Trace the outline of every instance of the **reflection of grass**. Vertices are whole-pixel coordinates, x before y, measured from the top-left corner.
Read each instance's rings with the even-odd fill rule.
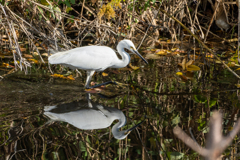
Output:
[[[190,126],[197,142],[204,145],[207,122],[212,112],[205,104],[211,105],[211,99],[217,101],[217,107],[224,109],[225,122],[231,126],[235,122],[228,117],[233,114],[233,110],[239,107],[238,97],[235,90],[216,92],[211,92],[211,90],[223,90],[234,86],[236,79],[227,72],[218,66],[218,80],[213,83],[209,77],[205,75],[211,70],[203,70],[200,78],[195,78],[195,81],[183,84],[175,75],[178,62],[181,61],[171,57],[166,60],[154,60],[152,63],[154,67],[139,68],[138,72],[130,70],[122,70],[117,75],[110,72],[109,77],[114,80],[128,85],[113,86],[110,90],[114,92],[119,92],[119,87],[123,88],[121,93],[124,93],[115,98],[109,99],[104,99],[92,94],[92,99],[100,102],[109,106],[119,108],[126,114],[128,121],[126,128],[131,127],[134,123],[138,123],[142,116],[147,114],[147,119],[138,129],[142,142],[146,147],[147,152],[143,151],[141,142],[138,138],[138,134],[135,130],[129,135],[127,140],[118,141],[112,138],[110,127],[107,129],[88,131],[80,130],[66,123],[61,123],[57,122],[42,128],[40,133],[38,128],[48,120],[40,114],[38,110],[42,110],[43,105],[54,105],[58,103],[70,102],[74,99],[85,99],[85,92],[80,94],[79,84],[77,81],[63,81],[59,78],[54,79],[55,83],[48,83],[49,75],[44,82],[44,75],[34,77],[30,74],[27,76],[18,74],[18,81],[9,76],[8,80],[13,81],[12,87],[7,87],[6,81],[2,81],[0,85],[0,90],[9,92],[2,92],[0,96],[0,101],[2,102],[1,115],[6,114],[6,117],[1,117],[0,121],[7,126],[0,126],[1,129],[6,131],[0,133],[0,141],[1,143],[9,137],[7,132],[12,121],[18,117],[27,117],[23,125],[24,131],[24,136],[19,136],[17,150],[29,148],[27,152],[18,152],[19,159],[25,159],[23,153],[31,157],[40,157],[42,153],[49,159],[54,159],[54,156],[61,156],[67,159],[76,159],[73,157],[79,157],[79,159],[112,159],[116,158],[123,159],[126,155],[126,159],[139,159],[143,156],[149,155],[150,159],[161,159],[158,157],[177,159],[176,157],[184,157],[181,159],[196,159],[201,157],[180,142],[172,133],[173,125],[179,124],[186,132]],[[205,97],[193,97],[196,94],[188,94],[192,92],[195,93],[199,90]],[[94,81],[99,83],[104,81],[101,76],[96,75]],[[61,66],[57,65],[53,69],[62,72]],[[85,71],[81,83],[82,87],[86,78]],[[4,147],[14,145],[12,141],[4,145]],[[206,91],[202,93],[202,88],[204,90],[209,89],[209,99]],[[25,87],[27,92],[17,92]],[[9,107],[11,112],[8,113],[5,106]],[[224,153],[227,154],[231,151],[231,147]],[[41,80],[46,84],[34,83],[40,81]],[[232,144],[235,145],[240,141],[236,140]],[[4,148],[0,147],[0,154]],[[43,151],[44,144],[47,150]],[[226,80],[223,83],[218,81]],[[40,68],[37,72],[42,72]],[[229,128],[224,128],[225,132]],[[71,86],[67,83],[71,82]]]

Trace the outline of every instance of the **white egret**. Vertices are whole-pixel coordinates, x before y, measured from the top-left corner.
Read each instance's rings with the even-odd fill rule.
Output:
[[[128,65],[130,61],[130,55],[123,49],[127,49],[130,51],[134,54],[138,55],[144,62],[148,64],[148,63],[140,54],[136,49],[134,45],[130,40],[125,39],[121,41],[120,41],[117,46],[117,50],[121,56],[122,58],[123,59],[119,59],[113,49],[110,48],[105,46],[90,46],[80,47],[66,51],[60,52],[58,52],[52,55],[48,58],[49,63],[52,64],[61,64],[70,68],[74,70],[77,69],[82,69],[87,71],[87,78],[85,86],[87,88],[92,88],[103,85],[103,84],[98,85],[91,87],[89,86],[92,77],[96,70],[97,71],[102,71],[106,69],[107,68],[122,68]]]
[[[112,132],[114,137],[117,139],[123,139],[133,130],[140,125],[143,121],[133,127],[129,129],[120,131],[119,129],[125,125],[127,121],[125,116],[122,111],[119,110],[115,108],[102,106],[101,104],[93,103],[92,101],[90,105],[89,104],[89,100],[87,103],[86,101],[82,102],[78,102],[73,102],[71,103],[54,106],[45,106],[44,109],[44,115],[48,116],[50,118],[55,121],[63,121],[69,123],[78,128],[81,129],[85,130],[100,129],[106,128],[110,126],[115,119],[119,120],[112,128]]]

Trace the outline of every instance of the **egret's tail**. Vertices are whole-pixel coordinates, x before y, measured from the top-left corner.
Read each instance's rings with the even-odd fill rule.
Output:
[[[44,111],[46,112],[50,111],[55,108],[57,107],[55,106],[44,106]]]
[[[69,51],[58,52],[54,51],[56,52],[50,52],[53,53],[49,58],[48,56],[48,62],[51,64],[59,64],[63,63],[66,59],[64,58],[65,56],[68,52]]]

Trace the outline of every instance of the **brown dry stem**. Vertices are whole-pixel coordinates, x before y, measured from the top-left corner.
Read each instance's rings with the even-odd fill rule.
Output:
[[[228,70],[238,78],[240,79],[239,75],[235,74],[237,73],[235,72],[220,59],[213,51],[212,53],[212,50],[205,45],[198,37],[194,34],[184,25],[174,17],[165,11],[166,10],[160,9],[160,11],[164,13],[169,17],[173,19],[178,23],[189,33],[205,48],[206,48],[208,52],[209,52],[213,55],[214,55],[216,59],[222,63]]]

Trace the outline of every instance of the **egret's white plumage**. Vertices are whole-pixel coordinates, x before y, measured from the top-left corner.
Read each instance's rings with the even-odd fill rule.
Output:
[[[127,121],[125,116],[122,111],[119,110],[115,108],[110,107],[106,107],[100,104],[95,103],[88,101],[88,105],[90,107],[84,107],[82,106],[86,106],[87,102],[75,102],[67,104],[64,104],[56,106],[45,106],[44,109],[44,114],[50,118],[55,121],[62,121],[67,122],[80,129],[88,130],[97,129],[101,129],[106,128],[110,126],[114,120],[119,120],[119,122],[115,124],[112,128],[112,132],[114,137],[117,139],[123,139],[134,129],[141,124],[142,123],[140,123],[129,129],[120,131],[119,129],[125,125]],[[90,102],[91,104],[90,106],[89,104]]]
[[[68,67],[72,69],[80,69],[87,70],[87,74],[86,87],[90,87],[89,86],[91,79],[91,78],[95,71],[102,71],[106,69],[107,68],[122,68],[128,65],[130,61],[130,57],[128,53],[124,50],[125,48],[132,52],[132,53],[136,54],[141,58],[147,63],[147,62],[137,51],[132,41],[128,40],[124,40],[120,41],[117,46],[117,49],[122,58],[123,59],[119,59],[116,54],[111,48],[104,46],[91,46],[79,47],[71,50],[60,52],[58,52],[52,55],[48,58],[50,64],[61,64]]]

